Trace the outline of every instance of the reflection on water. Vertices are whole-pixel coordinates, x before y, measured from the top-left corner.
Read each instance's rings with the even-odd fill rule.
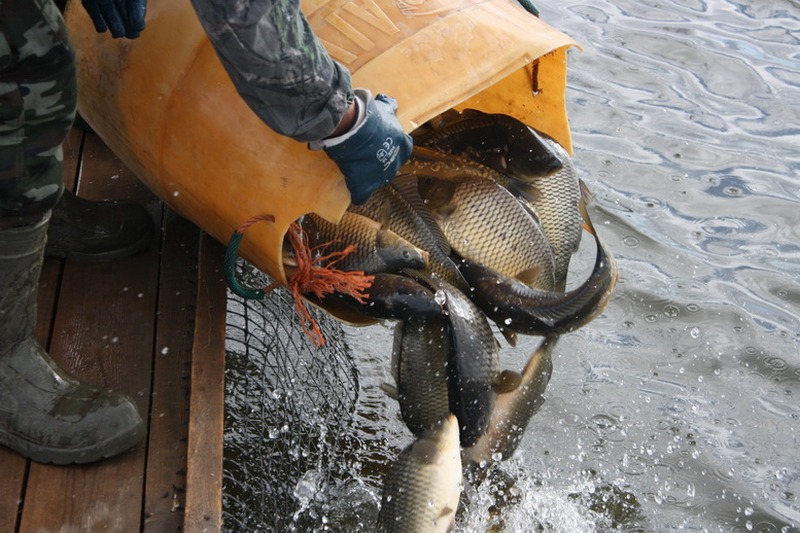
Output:
[[[582,43],[583,51],[570,53],[568,102],[577,162],[596,200],[591,215],[605,243],[620,263],[620,282],[606,313],[580,331],[564,336],[558,347],[546,403],[534,420],[516,457],[502,466],[505,481],[470,494],[459,527],[464,530],[624,531],[800,531],[800,283],[800,7],[795,0],[676,0],[670,1],[610,0],[565,2],[538,3],[544,19]],[[364,354],[360,416],[364,450],[379,441],[382,461],[410,442],[392,401],[382,397],[376,386],[388,378],[389,330],[379,328],[351,336],[357,352]],[[365,506],[374,510],[380,473],[367,456],[361,462]],[[504,364],[519,367],[520,355]]]

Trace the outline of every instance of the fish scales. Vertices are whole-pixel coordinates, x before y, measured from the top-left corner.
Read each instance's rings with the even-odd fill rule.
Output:
[[[404,167],[406,171],[441,179],[458,179],[466,174],[494,180],[505,187],[534,211],[553,250],[555,281],[555,290],[563,291],[566,285],[570,262],[580,243],[582,232],[579,204],[581,196],[579,175],[571,156],[558,142],[544,134],[539,134],[539,138],[562,163],[554,173],[526,173],[514,167],[503,169],[485,166],[485,161],[470,160],[470,154],[454,150],[443,152],[427,147],[414,147],[414,155]],[[443,136],[447,129],[436,131],[436,136]]]
[[[495,402],[497,385],[500,371],[499,354],[499,345],[484,313],[462,292],[445,282],[438,282],[444,297],[444,309],[452,329],[451,341],[453,346],[447,364],[450,404],[450,409],[458,418],[462,446],[472,446],[484,432]]]
[[[504,460],[510,458],[516,450],[532,417],[539,409],[544,402],[544,394],[552,373],[552,352],[559,336],[551,336],[545,338],[537,349],[531,356],[519,377],[519,382],[512,390],[502,391],[498,396],[486,430],[475,445],[462,451],[462,460],[464,467],[475,473],[486,468],[499,456]]]
[[[484,265],[508,277],[517,277],[527,284],[545,290],[552,290],[554,286],[554,260],[551,246],[535,216],[510,193],[494,181],[477,178],[465,178],[459,181],[421,180],[420,185],[422,196],[428,200],[440,226],[452,248],[459,256]]]
[[[401,453],[391,466],[385,478],[378,520],[378,530],[383,533],[442,533],[455,531],[455,516],[461,492],[462,475],[459,443],[458,424],[451,414],[443,420],[436,428],[427,432]]]
[[[466,279],[474,289],[471,293],[472,299],[491,319],[517,333],[539,335],[561,334],[573,331],[589,322],[602,312],[610,299],[617,280],[618,271],[616,262],[611,254],[606,251],[589,218],[584,205],[580,208],[584,222],[594,237],[597,249],[594,268],[588,278],[579,286],[567,293],[538,290],[475,262],[463,261],[458,265]]]
[[[563,167],[552,175],[535,177],[528,181],[538,190],[530,204],[537,214],[543,230],[551,245],[555,263],[555,290],[561,291],[565,289],[572,255],[577,251],[581,240],[582,232],[580,206],[581,192],[579,176],[571,155],[552,138],[544,137],[545,142],[549,143],[563,163]]]
[[[395,330],[392,365],[397,391],[397,397],[403,419],[410,431],[417,437],[431,428],[450,413],[447,371],[446,367],[451,349],[451,333],[449,325],[443,315],[425,320],[411,319],[399,323]]]
[[[540,134],[512,116],[503,114],[489,114],[473,109],[466,109],[457,117],[453,117],[440,127],[415,138],[415,144],[433,148],[448,153],[463,154],[496,170],[528,177],[545,176],[561,168],[562,162],[551,146],[545,142]]]
[[[305,216],[302,225],[308,236],[309,246],[316,251],[317,256],[326,255],[333,252],[341,252],[351,244],[356,246],[352,252],[336,263],[335,267],[342,270],[363,271],[367,274],[383,272],[398,272],[406,268],[424,268],[427,263],[428,253],[414,245],[392,231],[383,227],[376,222],[358,214],[346,212],[338,224],[334,224],[313,213]]]
[[[361,205],[351,205],[348,211],[365,216],[382,224],[416,246],[428,252],[429,256],[429,264],[423,271],[427,273],[434,273],[440,278],[464,290],[468,290],[468,286],[450,256],[443,237],[437,235],[438,227],[432,227],[426,219],[430,214],[426,213],[427,207],[423,206],[421,198],[414,198],[417,180],[412,176],[398,176],[392,182],[376,191],[367,202]]]

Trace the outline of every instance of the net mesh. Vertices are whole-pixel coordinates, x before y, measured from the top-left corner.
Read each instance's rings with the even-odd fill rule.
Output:
[[[290,291],[280,288],[270,292],[263,300],[246,300],[228,292],[226,340],[223,518],[225,531],[237,532],[286,531],[305,531],[312,528],[304,524],[302,491],[310,483],[327,483],[342,475],[343,463],[336,459],[345,443],[358,396],[358,376],[341,325],[328,315],[315,309],[311,311],[327,342],[321,347],[315,347],[303,331]],[[241,259],[237,264],[237,278],[248,287],[263,287],[272,282],[265,275]]]

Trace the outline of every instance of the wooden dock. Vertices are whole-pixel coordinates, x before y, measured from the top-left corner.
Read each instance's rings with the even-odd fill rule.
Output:
[[[148,250],[136,256],[105,263],[84,263],[46,259],[40,281],[38,337],[59,365],[85,382],[121,391],[134,398],[149,427],[147,439],[133,450],[118,457],[90,465],[57,466],[34,463],[0,447],[0,532],[121,532],[220,531],[221,523],[223,397],[226,291],[221,272],[223,247],[165,206],[134,177],[94,133],[73,129],[65,145],[65,180],[67,187],[88,199],[131,199],[148,207],[158,230]]]

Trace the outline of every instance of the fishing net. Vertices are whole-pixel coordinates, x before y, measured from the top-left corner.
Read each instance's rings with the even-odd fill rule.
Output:
[[[302,522],[309,518],[303,514],[304,491],[311,485],[326,484],[342,475],[343,463],[340,458],[357,400],[358,376],[340,324],[328,315],[315,309],[310,310],[325,338],[325,345],[318,348],[304,332],[295,310],[291,292],[278,287],[260,300],[244,299],[229,292],[227,303],[223,504],[224,530],[232,532],[304,531],[311,529]],[[264,287],[272,281],[246,261],[238,260],[237,277],[247,287]]]

